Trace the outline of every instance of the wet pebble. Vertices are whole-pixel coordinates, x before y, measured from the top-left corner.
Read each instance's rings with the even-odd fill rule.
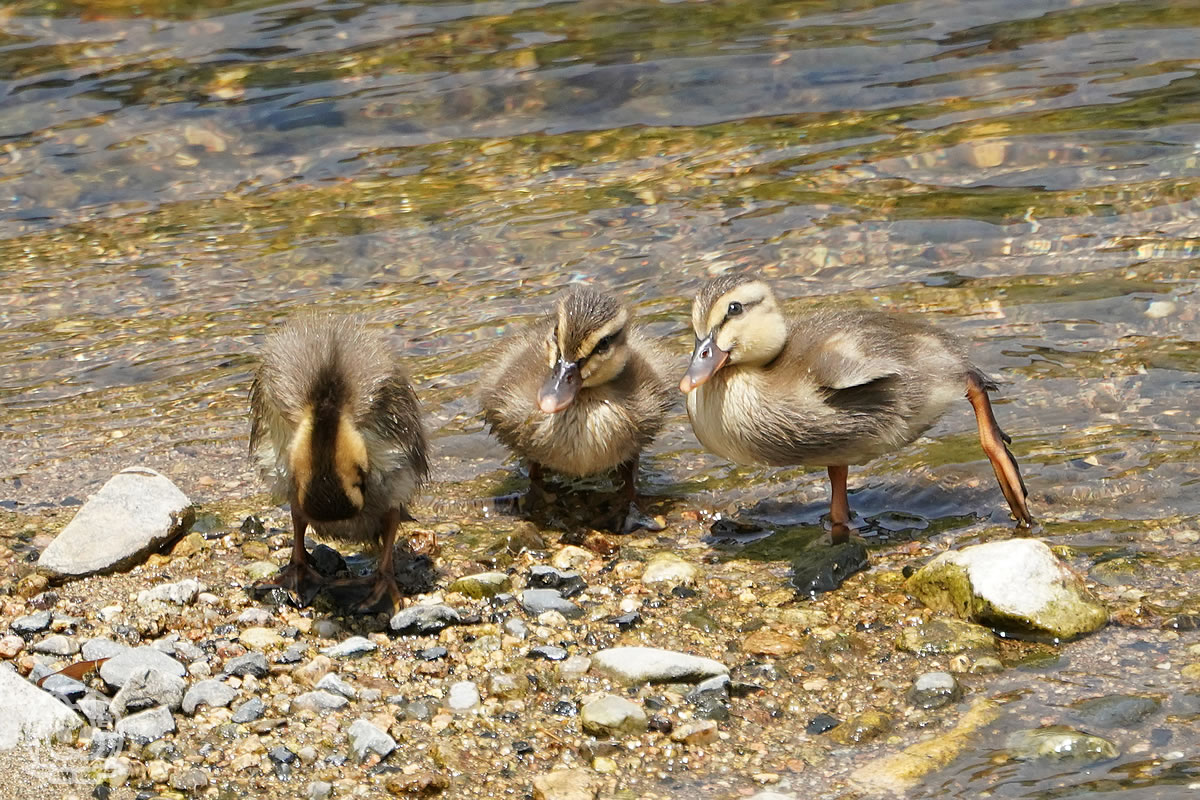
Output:
[[[528,635],[529,631],[526,622],[518,617],[509,617],[505,621],[503,626],[505,633],[518,639],[524,640]]]
[[[582,609],[571,601],[565,599],[558,591],[551,589],[531,589],[522,592],[520,598],[521,605],[528,614],[535,617],[547,611],[556,611],[569,619],[576,619],[583,615]]]
[[[562,661],[568,657],[568,651],[560,647],[551,645],[542,645],[530,649],[527,657],[544,659],[550,661]]]
[[[24,616],[14,619],[9,626],[13,632],[22,636],[29,636],[49,629],[52,616],[51,612],[47,610]]]
[[[89,749],[89,754],[92,759],[102,759],[117,755],[124,748],[125,738],[123,732],[98,730],[93,732]]]
[[[250,698],[237,706],[234,710],[230,720],[234,723],[241,724],[252,722],[261,718],[265,713],[266,707],[262,700],[258,698]]]
[[[81,648],[79,643],[74,637],[57,634],[47,637],[34,644],[31,649],[35,652],[45,654],[60,656],[69,656],[80,652]]]
[[[330,672],[323,676],[314,688],[333,693],[351,700],[355,699],[357,695],[356,690],[342,678],[335,673]]]
[[[386,733],[365,719],[360,719],[351,724],[348,733],[352,756],[358,762],[364,762],[372,753],[378,755],[380,759],[386,758],[397,746],[396,742]]]
[[[435,635],[448,626],[460,624],[460,616],[457,610],[442,604],[434,605],[417,605],[401,611],[392,617],[389,623],[390,629],[399,635]]]
[[[1136,726],[1161,708],[1163,702],[1157,698],[1138,695],[1121,695],[1117,694],[1087,699],[1075,703],[1072,707],[1078,717],[1088,725],[1106,729],[1113,728],[1130,728]]]
[[[485,572],[464,576],[453,582],[449,587],[449,592],[456,592],[475,599],[491,598],[509,589],[511,584],[509,576],[500,572]]]
[[[444,646],[435,646],[421,650],[417,652],[417,657],[425,661],[434,661],[443,659],[447,657],[449,651]]]
[[[111,658],[131,649],[128,645],[103,637],[85,640],[82,645],[81,656],[86,660],[94,660],[104,658]]]
[[[942,707],[956,701],[962,697],[962,691],[956,679],[948,672],[928,672],[918,676],[908,694],[908,700],[915,707],[925,709],[933,709]]]
[[[1035,760],[1061,763],[1066,762],[1076,766],[1090,765],[1118,757],[1121,753],[1116,744],[1104,738],[1061,726],[1054,726],[1036,729],[1017,731],[1008,736],[1006,746],[1009,756],[1017,760]]]
[[[991,653],[995,651],[994,635],[991,630],[983,626],[959,620],[939,617],[920,625],[903,630],[897,643],[899,649],[921,656],[950,655],[961,653]]]
[[[828,732],[841,724],[841,721],[829,714],[823,713],[813,718],[806,726],[805,732],[810,735],[817,735]]]
[[[56,697],[68,705],[73,705],[85,696],[89,692],[86,684],[62,674],[52,674],[42,680],[40,688]]]
[[[116,722],[116,729],[125,735],[127,739],[143,744],[158,740],[167,734],[175,731],[175,725],[173,717],[167,708],[160,706],[128,716]]]
[[[457,712],[469,711],[479,706],[480,702],[480,694],[477,685],[470,681],[460,681],[451,685],[447,698],[447,708]]]
[[[308,787],[307,800],[327,800],[332,796],[333,788],[332,783],[324,781],[311,781]]]
[[[646,586],[669,585],[673,586],[694,584],[700,575],[699,568],[675,554],[670,552],[663,552],[655,555],[647,562],[640,581]]]
[[[181,707],[184,714],[193,715],[200,706],[206,706],[212,708],[226,707],[233,701],[237,693],[235,689],[222,681],[209,679],[198,682],[189,687],[182,700]]]
[[[332,658],[349,658],[361,656],[377,649],[377,645],[365,637],[359,636],[354,636],[338,644],[322,649],[320,652]]]
[[[892,718],[885,713],[875,710],[868,710],[851,717],[834,729],[831,738],[840,744],[849,745],[866,743],[877,738],[888,731],[892,724]]]
[[[648,723],[646,714],[640,706],[626,699],[609,693],[585,704],[580,711],[580,719],[584,731],[595,736],[602,737],[626,734],[636,734],[645,731]]]
[[[719,738],[719,733],[717,723],[711,720],[702,720],[686,723],[672,730],[669,737],[675,741],[684,743],[690,746],[706,746],[716,743]]]
[[[647,647],[618,647],[599,651],[593,655],[592,670],[630,684],[648,682],[693,682],[728,673],[728,668],[715,660],[664,649]]]
[[[94,691],[90,691],[76,702],[76,706],[93,727],[102,729],[112,727],[114,720],[110,708],[110,699]]]
[[[292,703],[292,708],[296,710],[307,710],[317,712],[338,710],[346,706],[349,701],[344,696],[321,690],[316,690],[299,695]]]
[[[173,775],[170,780],[170,787],[185,793],[198,793],[207,788],[209,784],[209,779],[206,773],[197,767],[189,769],[182,770]]]
[[[742,641],[742,650],[750,655],[768,656],[778,658],[783,658],[794,654],[803,650],[803,644],[791,636],[767,628],[763,628],[750,634]]]
[[[581,575],[575,571],[564,571],[551,566],[537,565],[530,569],[527,585],[530,589],[554,589],[564,598],[569,598],[583,591],[587,586]]]
[[[0,658],[13,659],[23,650],[25,643],[24,639],[20,636],[13,634],[8,634],[0,638]]]
[[[595,800],[599,787],[600,776],[588,769],[575,768],[556,770],[536,776],[533,780],[533,800]]]
[[[147,607],[157,603],[168,603],[178,605],[189,605],[195,602],[198,595],[205,588],[197,580],[189,578],[175,583],[162,584],[139,592],[136,602],[143,607]]]
[[[269,650],[281,646],[285,640],[277,631],[263,627],[251,627],[242,632],[238,637],[239,642],[249,649],[260,651]]]

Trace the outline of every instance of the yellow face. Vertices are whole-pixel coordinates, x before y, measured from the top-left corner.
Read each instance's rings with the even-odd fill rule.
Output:
[[[764,364],[775,358],[782,349],[787,337],[786,321],[769,286],[764,281],[754,281],[736,286],[716,299],[708,309],[693,306],[693,326],[698,338],[713,337],[713,342],[720,350],[729,354],[728,362],[732,364]]]

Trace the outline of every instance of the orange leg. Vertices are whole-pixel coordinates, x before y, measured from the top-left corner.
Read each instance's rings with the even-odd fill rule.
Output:
[[[850,532],[850,512],[847,491],[848,465],[830,465],[827,469],[831,485],[830,517],[832,526],[831,536],[833,544],[838,544],[848,541]]]
[[[967,375],[967,397],[976,415],[981,446],[991,463],[999,485],[1020,527],[1032,527],[1033,521],[1026,504],[1027,492],[1018,464],[1007,446],[1012,439],[1001,430],[994,416],[986,386],[981,378],[973,372]]]

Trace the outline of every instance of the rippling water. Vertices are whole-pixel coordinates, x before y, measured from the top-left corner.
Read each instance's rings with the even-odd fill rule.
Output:
[[[1033,508],[1050,534],[1101,545],[1142,529],[1195,523],[1200,514],[1197,390],[1200,229],[1200,6],[1183,2],[522,2],[396,4],[365,2],[21,0],[0,9],[0,505],[16,510],[75,503],[122,465],[141,461],[169,471],[198,500],[260,491],[245,461],[245,394],[254,348],[266,328],[296,308],[315,304],[360,312],[395,331],[432,420],[442,487],[491,471],[501,480],[506,455],[484,436],[471,390],[485,348],[570,281],[597,281],[621,291],[684,358],[692,340],[684,318],[691,294],[705,277],[726,269],[759,269],[801,308],[839,298],[922,313],[969,338],[974,359],[1005,384],[997,411],[1024,466]],[[915,446],[852,473],[852,505],[881,530],[952,529],[966,535],[1007,517],[964,404]],[[651,490],[709,510],[741,509],[776,522],[817,523],[826,499],[823,472],[735,469],[700,451],[681,415],[646,460]]]

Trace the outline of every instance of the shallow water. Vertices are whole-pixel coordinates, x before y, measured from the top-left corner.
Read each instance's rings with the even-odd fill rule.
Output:
[[[684,359],[692,343],[686,320],[689,297],[704,278],[726,269],[759,269],[799,308],[856,301],[923,314],[968,338],[974,360],[1004,384],[997,406],[1048,537],[1079,546],[1117,546],[1139,531],[1194,529],[1200,516],[1197,286],[1200,275],[1200,8],[1175,2],[506,2],[401,4],[358,2],[26,0],[0,8],[0,508],[28,511],[77,503],[119,467],[142,462],[167,471],[199,502],[262,491],[245,458],[247,380],[263,331],[296,308],[314,305],[359,312],[393,331],[427,409],[437,448],[435,498],[484,473],[484,489],[511,486],[513,463],[485,436],[471,391],[488,346],[571,281],[596,281],[620,291]],[[964,403],[914,446],[851,472],[851,503],[880,541],[933,535],[965,543],[1008,517]],[[643,463],[648,490],[707,513],[735,512],[774,524],[818,524],[828,495],[823,471],[736,469],[698,449],[681,411]],[[1046,797],[1055,777],[1021,774],[1015,797]],[[994,777],[956,774],[966,796]]]

